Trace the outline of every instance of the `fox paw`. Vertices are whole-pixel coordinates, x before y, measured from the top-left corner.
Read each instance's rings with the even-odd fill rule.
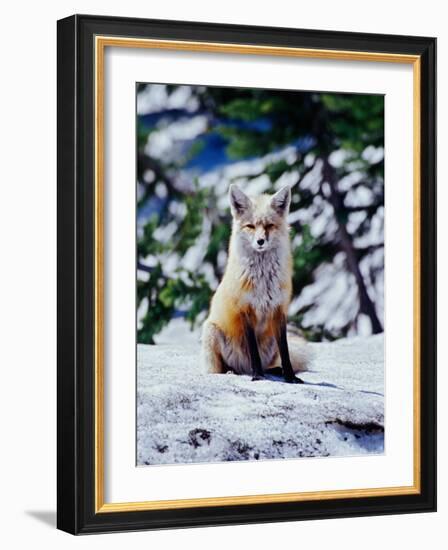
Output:
[[[266,380],[266,377],[263,375],[255,375],[252,377],[252,381],[255,381]]]
[[[304,381],[301,379],[295,376],[291,377],[285,378],[285,382],[287,383],[298,384],[304,384]]]

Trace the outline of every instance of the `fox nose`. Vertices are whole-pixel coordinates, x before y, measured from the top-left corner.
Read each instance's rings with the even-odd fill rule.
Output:
[[[261,246],[264,244],[265,240],[263,239],[258,239],[257,242],[258,245]]]

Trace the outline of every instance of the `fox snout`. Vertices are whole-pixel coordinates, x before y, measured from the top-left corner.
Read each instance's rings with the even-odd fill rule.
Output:
[[[264,228],[260,227],[255,230],[252,244],[255,249],[259,251],[265,250],[268,244],[268,237],[267,233]]]

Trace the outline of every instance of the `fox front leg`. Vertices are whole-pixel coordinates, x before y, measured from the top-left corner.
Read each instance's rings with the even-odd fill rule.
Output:
[[[246,324],[246,336],[251,362],[252,373],[253,375],[252,379],[253,381],[265,379],[260,356],[256,339],[255,333],[252,327],[248,324]]]
[[[284,315],[282,315],[279,325],[279,329],[277,335],[277,342],[279,349],[284,378],[287,383],[297,383],[304,384],[303,380],[295,376],[291,363],[288,346],[287,339],[287,334],[286,319]]]

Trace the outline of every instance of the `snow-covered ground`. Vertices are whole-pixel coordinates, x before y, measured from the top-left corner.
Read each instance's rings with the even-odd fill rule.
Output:
[[[180,344],[138,345],[137,436],[137,461],[139,465],[271,459],[326,456],[363,455],[369,453],[382,453],[384,448],[384,351],[382,335],[341,340],[334,343],[309,344],[312,360],[309,371],[301,374],[304,385],[285,384],[280,378],[254,382],[247,376],[202,374],[199,363],[199,343]]]

